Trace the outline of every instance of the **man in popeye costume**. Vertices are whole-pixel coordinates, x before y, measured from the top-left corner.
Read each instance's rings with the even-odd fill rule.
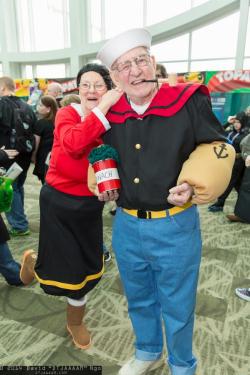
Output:
[[[192,352],[192,343],[197,284],[201,255],[201,239],[198,213],[196,204],[207,203],[213,200],[225,190],[229,182],[234,159],[234,150],[226,141],[223,129],[211,110],[210,98],[206,87],[199,84],[177,84],[174,88],[164,83],[159,89],[155,80],[156,63],[154,57],[150,55],[151,36],[146,29],[134,29],[122,33],[108,41],[96,56],[109,67],[113,81],[124,93],[120,100],[112,107],[106,116],[111,127],[103,137],[104,142],[113,146],[118,151],[120,162],[117,169],[122,183],[117,202],[118,207],[113,228],[113,247],[128,303],[128,310],[135,334],[135,355],[119,370],[119,375],[140,375],[145,374],[157,365],[163,350],[162,319],[164,323],[168,355],[168,363],[172,375],[195,375],[197,361]],[[110,200],[117,196],[117,192],[106,192],[98,195],[100,200]],[[90,179],[89,187],[94,191],[95,187]]]

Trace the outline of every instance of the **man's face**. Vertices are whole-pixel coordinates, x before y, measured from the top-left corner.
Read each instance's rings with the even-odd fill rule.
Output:
[[[139,104],[144,104],[150,101],[154,95],[156,90],[156,86],[155,83],[151,83],[143,82],[143,80],[150,80],[155,78],[155,74],[156,66],[154,57],[148,55],[148,51],[143,47],[137,47],[120,56],[113,65],[111,69],[111,76],[116,85],[122,89],[129,97],[134,103]]]
[[[60,97],[62,96],[62,92],[56,85],[55,87],[52,83],[52,85],[48,85],[47,92],[47,94],[54,97],[55,98]]]

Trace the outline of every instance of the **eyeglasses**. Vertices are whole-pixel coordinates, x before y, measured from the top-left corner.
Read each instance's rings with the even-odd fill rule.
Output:
[[[123,72],[125,73],[130,71],[132,67],[132,63],[134,62],[135,63],[137,67],[141,68],[145,66],[148,66],[150,62],[150,57],[148,54],[144,54],[134,58],[134,59],[119,63],[111,70],[116,70],[119,72]]]
[[[92,84],[89,82],[83,82],[79,84],[79,86],[83,91],[87,91],[90,90],[91,87],[93,87],[95,91],[103,91],[106,87],[106,85],[101,83],[98,83]]]

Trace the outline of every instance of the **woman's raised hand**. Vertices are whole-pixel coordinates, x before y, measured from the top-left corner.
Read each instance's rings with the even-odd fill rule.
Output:
[[[103,95],[101,100],[97,107],[98,108],[102,111],[104,115],[107,113],[111,106],[115,104],[120,98],[123,94],[123,92],[120,88],[116,87],[117,88],[108,91]]]

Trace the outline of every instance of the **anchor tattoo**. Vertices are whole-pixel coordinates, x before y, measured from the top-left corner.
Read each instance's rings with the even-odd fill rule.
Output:
[[[227,158],[229,156],[227,152],[225,151],[227,151],[227,147],[225,143],[223,143],[218,146],[214,146],[213,149],[214,149],[214,153],[215,153],[218,159],[223,158]],[[219,148],[219,151],[216,150]]]

